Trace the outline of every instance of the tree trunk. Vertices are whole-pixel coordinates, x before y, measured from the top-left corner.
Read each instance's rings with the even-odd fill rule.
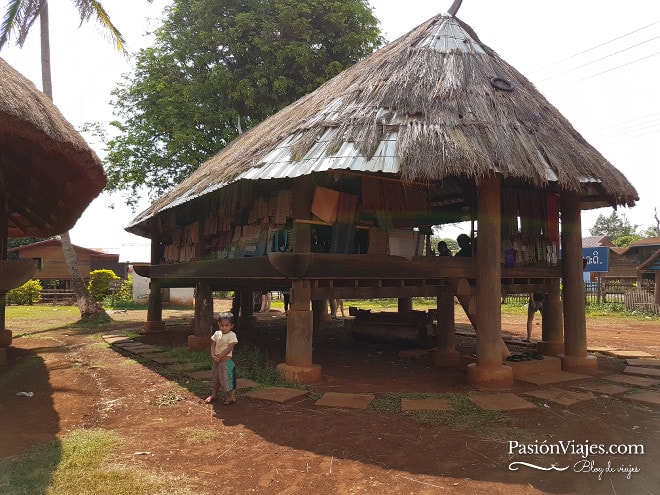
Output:
[[[82,322],[93,321],[110,321],[111,319],[102,307],[91,295],[87,289],[85,282],[80,271],[77,258],[68,232],[61,235],[61,242],[65,261],[67,265],[69,273],[71,279],[71,283],[81,315]]]
[[[61,235],[61,241],[64,257],[71,279],[71,283],[81,315],[81,321],[111,321],[111,319],[99,303],[90,294],[82,277],[75,252],[71,243],[69,233],[67,232]],[[51,74],[50,57],[48,10],[48,5],[47,1],[43,1],[41,6],[40,15],[41,53],[42,77],[43,91],[51,100],[53,99]]]

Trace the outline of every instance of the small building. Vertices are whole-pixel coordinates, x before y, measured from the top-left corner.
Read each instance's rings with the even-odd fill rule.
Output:
[[[42,285],[52,288],[69,290],[71,286],[69,272],[64,257],[61,242],[57,237],[46,240],[13,248],[8,250],[8,257],[15,255],[16,259],[35,261],[37,269],[33,277],[42,281]],[[91,271],[103,269],[111,270],[121,278],[127,278],[127,264],[119,262],[119,254],[108,253],[103,251],[73,245],[82,277],[85,282],[89,281]]]

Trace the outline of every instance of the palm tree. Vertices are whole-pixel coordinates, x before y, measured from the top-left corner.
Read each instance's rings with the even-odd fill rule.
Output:
[[[12,0],[8,2],[0,31],[0,50],[8,43],[12,34],[17,37],[16,44],[22,48],[33,23],[39,18],[40,26],[41,48],[42,84],[43,91],[52,101],[52,88],[50,58],[50,47],[48,13],[48,0]],[[81,321],[100,320],[111,320],[102,307],[89,293],[82,277],[68,231],[61,236],[64,257],[69,270],[72,285],[81,314]],[[98,1],[92,0],[72,0],[80,16],[81,23],[94,19],[98,21],[101,26],[110,37],[118,50],[124,51],[125,40],[122,35],[112,23],[106,11]]]

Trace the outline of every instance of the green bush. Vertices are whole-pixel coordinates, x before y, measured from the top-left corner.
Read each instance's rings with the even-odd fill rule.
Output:
[[[30,305],[40,301],[41,297],[42,285],[38,280],[30,280],[20,287],[11,290],[7,292],[6,297],[7,304]]]
[[[115,301],[127,302],[131,302],[133,298],[133,277],[130,273],[127,278],[123,281],[120,289],[115,295]]]
[[[111,292],[108,286],[109,281],[120,279],[112,270],[102,269],[100,270],[95,270],[90,272],[90,281],[88,285],[88,291],[96,301],[102,302],[105,297],[111,295]]]

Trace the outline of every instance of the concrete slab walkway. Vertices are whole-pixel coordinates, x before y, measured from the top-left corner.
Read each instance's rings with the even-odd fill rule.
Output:
[[[604,383],[599,380],[594,382],[586,382],[570,386],[571,388],[607,395],[615,395],[624,393],[630,390],[626,387],[609,383]]]
[[[609,375],[602,378],[605,380],[615,382],[642,388],[650,388],[660,384],[660,381],[656,379],[638,376],[630,375]]]
[[[280,387],[270,387],[262,389],[248,392],[247,391],[246,396],[254,399],[258,399],[282,404],[306,397],[309,393],[308,391],[299,389]]]
[[[498,394],[494,394],[479,396],[469,397],[469,400],[483,409],[497,411],[505,411],[531,409],[537,408],[534,404],[521,398],[515,394],[511,393],[500,393]]]
[[[547,389],[539,389],[532,391],[524,392],[524,395],[530,396],[550,401],[561,405],[568,406],[587,400],[591,400],[597,398],[592,392],[577,392],[563,389],[553,388],[549,388]]]
[[[557,372],[540,373],[515,377],[516,380],[531,383],[538,385],[565,382],[581,379],[590,378],[590,376],[586,375],[563,371],[555,371]]]
[[[369,405],[374,399],[376,395],[370,394],[353,394],[349,393],[327,392],[320,399],[315,402],[315,406],[326,407],[330,407],[356,409],[367,409]]]
[[[660,369],[640,367],[626,366],[623,371],[624,374],[636,375],[640,375],[646,377],[653,377],[660,378]]]
[[[422,399],[405,399],[401,399],[401,412],[426,410],[431,411],[455,411],[455,408],[450,400],[434,398]]]
[[[660,406],[660,392],[650,391],[646,391],[640,393],[630,394],[623,397],[626,399],[635,402],[656,406]]]

